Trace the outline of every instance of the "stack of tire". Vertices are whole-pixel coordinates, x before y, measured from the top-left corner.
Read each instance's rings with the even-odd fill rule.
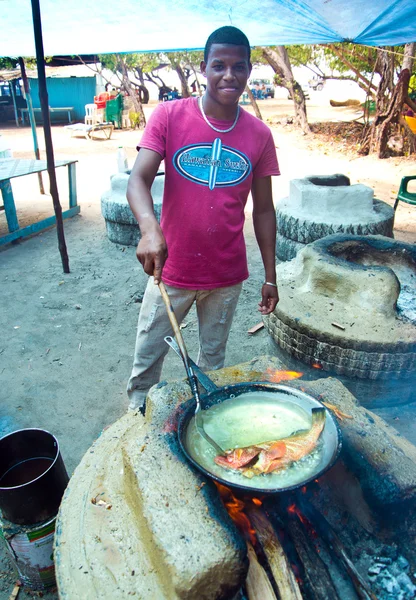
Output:
[[[111,177],[111,188],[102,195],[101,200],[101,211],[105,220],[107,235],[110,241],[124,246],[137,245],[141,236],[139,227],[127,201],[126,195],[129,176],[129,172],[124,173],[117,173]],[[165,176],[164,173],[158,173],[153,183],[151,190],[154,203],[154,210],[157,220],[160,221]]]
[[[373,209],[367,217],[358,219],[351,223],[351,217],[346,217],[344,221],[339,214],[329,214],[317,216],[315,221],[311,212],[304,212],[287,197],[279,202],[276,209],[277,230],[276,245],[276,257],[283,262],[293,259],[306,245],[329,235],[339,234],[362,235],[380,235],[393,238],[394,210],[390,205],[377,199],[373,199]],[[336,185],[350,185],[348,178],[342,175],[323,177],[327,182],[333,180]]]

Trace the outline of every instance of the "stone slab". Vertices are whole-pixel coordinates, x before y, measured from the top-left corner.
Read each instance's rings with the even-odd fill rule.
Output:
[[[190,397],[190,389],[186,381],[162,382],[150,390],[145,420],[139,413],[128,413],[104,432],[85,455],[71,479],[60,508],[55,539],[56,576],[61,600],[123,599],[131,595],[141,600],[173,600],[186,599],[217,600],[229,598],[240,588],[247,571],[246,547],[221,503],[215,486],[190,467],[178,448],[175,430],[175,417],[180,404]],[[245,364],[212,372],[212,380],[220,386],[240,381],[267,380],[283,365],[276,357],[259,357]]]
[[[409,244],[397,243],[390,239],[379,236],[340,236],[327,237],[308,245],[292,261],[277,266],[280,301],[272,314],[264,318],[266,328],[276,343],[291,355],[307,364],[317,363],[326,370],[349,376],[375,379],[401,375],[407,376],[416,370],[416,325],[397,309],[403,291],[409,299],[412,294],[405,284],[401,286],[398,277],[402,277],[401,270],[414,268],[415,249]],[[369,248],[378,256],[384,256],[385,264],[381,266],[364,252],[362,265],[360,259],[363,248]],[[394,270],[394,260],[398,263],[397,276]]]

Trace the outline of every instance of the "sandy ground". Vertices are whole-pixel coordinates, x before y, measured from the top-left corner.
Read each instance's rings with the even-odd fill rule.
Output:
[[[77,187],[81,214],[64,222],[71,274],[63,275],[55,228],[0,250],[1,311],[0,370],[1,377],[0,436],[19,428],[38,427],[52,432],[58,438],[67,470],[71,474],[84,454],[103,429],[123,415],[127,407],[127,399],[124,392],[131,365],[137,316],[140,305],[136,300],[143,292],[146,280],[136,259],[134,248],[115,245],[108,241],[100,211],[100,196],[109,186],[109,177],[117,169],[116,152],[119,145],[125,146],[131,165],[135,157],[135,147],[141,135],[136,131],[115,131],[111,140],[88,141],[81,137],[70,138],[62,126],[53,126],[53,138],[56,158],[73,158],[77,160]],[[373,157],[361,157],[346,150],[342,141],[324,141],[316,135],[304,136],[284,121],[294,113],[290,101],[269,99],[261,104],[264,116],[273,119],[273,127],[282,173],[274,182],[275,202],[287,195],[290,179],[313,174],[345,173],[353,183],[361,182],[373,188],[377,198],[393,204],[402,175],[415,173],[415,161],[408,158],[393,158],[381,161]],[[249,203],[247,207],[246,235],[251,276],[245,284],[232,329],[228,349],[227,364],[237,364],[257,355],[271,353],[272,347],[265,330],[249,337],[247,330],[261,320],[256,306],[263,277],[260,257],[252,232]],[[52,214],[51,197],[39,195],[37,175],[13,180],[13,186],[19,219],[23,225]],[[33,158],[30,128],[11,125],[0,127],[0,132],[9,142],[16,158]],[[412,243],[416,243],[416,210],[401,203],[396,214],[395,238]],[[313,94],[308,108],[310,121],[355,119],[357,115],[352,109],[336,109],[320,104]],[[0,547],[0,600],[9,598],[16,578],[5,551]],[[195,358],[197,353],[197,329],[195,313],[190,313],[184,333],[190,355]],[[165,363],[163,378],[177,378],[182,368],[176,355],[170,352]],[[58,169],[58,182],[62,206],[67,207],[67,169]],[[7,232],[4,213],[0,213],[0,236]],[[44,149],[43,130],[38,128],[40,149]],[[22,589],[19,598],[27,598],[30,594]],[[48,592],[45,597],[56,598],[56,593]],[[390,418],[403,417],[403,410]]]

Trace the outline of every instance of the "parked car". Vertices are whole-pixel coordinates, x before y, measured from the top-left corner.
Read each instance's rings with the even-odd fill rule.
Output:
[[[315,77],[309,81],[308,84],[310,88],[316,91],[322,91],[322,90],[324,86],[324,81],[323,79],[318,77]]]
[[[255,91],[257,96],[265,98],[271,97],[269,98],[274,98],[275,94],[275,90],[274,85],[270,80],[266,79],[251,79],[248,84],[250,89],[253,93],[253,95]],[[261,95],[258,94],[259,90],[261,93]]]

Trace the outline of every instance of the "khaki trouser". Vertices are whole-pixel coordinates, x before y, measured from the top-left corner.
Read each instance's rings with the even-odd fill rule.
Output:
[[[175,314],[180,324],[196,301],[199,328],[199,351],[197,363],[204,370],[221,369],[224,365],[226,346],[235,310],[242,287],[242,283],[238,285],[210,290],[194,290],[182,289],[166,286]],[[145,292],[139,316],[133,367],[127,388],[127,393],[130,400],[129,408],[133,409],[143,406],[148,390],[159,381],[164,359],[169,349],[163,338],[173,333],[165,305],[158,287],[154,283],[153,277],[150,277]]]

